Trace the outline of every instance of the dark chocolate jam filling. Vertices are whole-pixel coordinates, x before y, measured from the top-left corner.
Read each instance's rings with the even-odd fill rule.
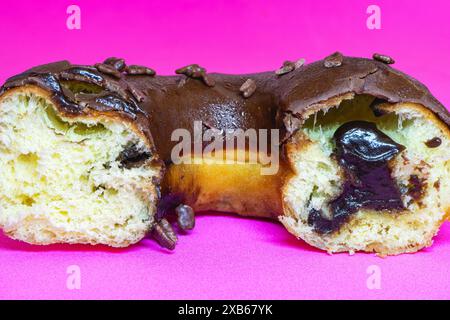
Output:
[[[335,154],[339,163],[345,171],[346,177],[343,188],[342,193],[328,204],[332,215],[331,220],[324,217],[321,211],[313,209],[310,213],[308,219],[309,225],[313,226],[316,232],[323,233],[330,233],[339,229],[349,218],[353,214],[362,208],[374,209],[378,211],[385,210],[399,210],[404,209],[400,191],[391,176],[391,171],[388,164],[394,157],[406,148],[397,143],[378,129],[374,123],[363,121],[353,121],[344,124],[337,129],[333,137],[336,145]]]

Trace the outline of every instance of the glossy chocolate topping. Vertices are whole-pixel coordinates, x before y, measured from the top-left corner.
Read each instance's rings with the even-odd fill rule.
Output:
[[[281,89],[278,102],[282,109],[296,115],[301,118],[314,105],[347,93],[366,94],[389,103],[407,102],[421,104],[435,113],[441,120],[450,126],[450,113],[443,105],[436,100],[425,86],[413,78],[393,68],[384,62],[361,58],[343,57],[340,65],[332,67],[324,67],[325,63],[330,60],[336,60],[336,53],[324,60],[315,62],[297,69],[279,80]]]
[[[404,208],[400,192],[390,172],[389,162],[405,148],[377,129],[374,123],[362,121],[351,121],[338,128],[334,135],[336,159],[344,170],[346,179],[341,194],[328,204],[332,214],[332,219],[323,218],[321,211],[313,210],[310,214],[308,221],[318,233],[330,233],[339,229],[341,225],[347,221],[350,216],[362,208],[381,210],[397,211]]]
[[[444,123],[450,124],[450,113],[432,96],[426,87],[410,77],[388,66],[385,62],[368,59],[344,57],[338,52],[323,60],[304,66],[303,61],[283,63],[283,72],[269,72],[245,75],[208,74],[204,68],[197,65],[188,66],[177,70],[180,75],[172,76],[156,76],[152,69],[141,66],[127,66],[121,58],[109,58],[103,63],[92,66],[71,65],[67,60],[36,67],[9,79],[1,89],[0,94],[12,88],[29,84],[36,85],[49,91],[61,112],[71,115],[89,115],[93,112],[110,113],[133,121],[154,144],[160,157],[168,163],[172,148],[177,142],[171,142],[171,135],[174,129],[185,128],[192,132],[194,120],[202,121],[205,127],[220,129],[280,129],[284,139],[303,124],[303,116],[313,105],[347,93],[367,94],[388,102],[412,102],[421,104],[433,111]]]

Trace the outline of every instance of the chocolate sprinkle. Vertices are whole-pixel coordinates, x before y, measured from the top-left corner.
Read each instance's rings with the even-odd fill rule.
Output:
[[[63,71],[59,74],[59,78],[63,80],[71,80],[84,82],[96,84],[100,86],[104,84],[105,80],[103,76],[98,73],[97,69],[93,68],[73,67]]]
[[[192,64],[178,69],[174,72],[177,74],[183,74],[187,76],[187,77],[196,78],[198,78],[197,79],[202,77],[205,72],[206,74],[206,69],[202,67],[201,67],[197,64]]]
[[[161,246],[170,250],[174,250],[177,242],[178,240],[177,236],[169,222],[165,219],[163,218],[155,224],[151,232],[151,235]]]
[[[276,70],[275,73],[276,75],[280,76],[288,73],[296,69],[296,65],[294,62],[290,61],[285,61],[280,69]]]
[[[386,64],[394,64],[395,62],[396,61],[392,58],[386,55],[376,53],[372,55],[374,60],[382,62]]]
[[[335,53],[325,58],[324,62],[324,66],[327,68],[329,68],[338,67],[342,65],[343,61],[343,55],[339,52],[335,52]]]
[[[175,71],[176,74],[182,74],[190,78],[195,79],[202,79],[205,84],[210,87],[212,87],[215,85],[215,81],[207,75],[206,70],[206,69],[202,67],[197,64],[193,64],[180,68]]]
[[[145,96],[144,92],[138,89],[132,85],[128,84],[128,90],[138,102],[142,102],[145,98]]]
[[[130,65],[125,68],[125,72],[129,75],[142,75],[155,76],[156,74],[156,72],[152,69],[144,66],[134,65]]]
[[[439,137],[435,137],[425,142],[425,143],[428,148],[435,148],[439,147],[442,143],[442,141]]]
[[[121,78],[121,73],[114,67],[108,64],[98,63],[99,64],[95,64],[96,69],[102,73],[112,76],[119,79]]]
[[[125,61],[125,60],[121,58],[111,57],[102,62],[105,64],[110,65],[120,72],[123,71],[126,66]]]
[[[295,62],[295,69],[297,69],[301,67],[305,64],[306,60],[302,58],[300,59]]]
[[[240,88],[240,92],[241,92],[244,98],[249,98],[256,90],[256,86],[257,88],[255,81],[251,79],[247,79],[242,85]]]
[[[191,230],[194,228],[195,224],[195,214],[193,208],[187,205],[182,204],[178,206],[175,210],[177,215],[177,221],[180,228],[185,231],[187,230]]]

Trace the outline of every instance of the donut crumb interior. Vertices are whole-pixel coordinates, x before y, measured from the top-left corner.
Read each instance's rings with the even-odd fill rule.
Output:
[[[139,136],[124,122],[118,122],[104,118],[89,117],[85,119],[62,118],[51,101],[32,92],[18,92],[3,96],[0,104],[0,226],[6,234],[14,238],[35,244],[66,243],[76,243],[105,244],[113,246],[125,246],[138,241],[144,236],[153,220],[156,198],[154,185],[148,181],[159,174],[159,169],[151,165],[152,157],[143,139]],[[123,166],[120,155],[131,146],[149,158],[135,166]]]

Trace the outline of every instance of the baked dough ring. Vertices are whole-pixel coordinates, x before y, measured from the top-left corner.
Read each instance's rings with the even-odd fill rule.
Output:
[[[0,226],[9,237],[35,244],[66,243],[99,243],[115,246],[126,246],[141,240],[149,231],[165,248],[174,249],[177,238],[168,221],[175,210],[178,215],[178,225],[183,229],[193,228],[192,210],[217,210],[280,220],[291,233],[317,247],[332,252],[373,251],[383,255],[416,251],[431,244],[434,235],[450,210],[448,195],[450,190],[449,113],[420,83],[381,61],[346,57],[336,53],[325,59],[305,66],[288,62],[277,72],[243,75],[207,74],[203,68],[193,65],[178,70],[179,76],[155,76],[151,69],[138,66],[126,66],[122,59],[111,58],[93,67],[73,65],[65,61],[37,67],[9,79],[2,88],[0,94]],[[173,164],[171,154],[178,142],[171,139],[175,129],[184,129],[194,135],[196,121],[201,121],[204,129],[279,130],[280,142],[276,145],[280,163],[275,175],[261,175],[262,162],[225,164],[212,157],[207,164],[195,164],[202,155],[195,152],[185,154],[194,164]],[[376,190],[376,183],[361,174],[365,165],[384,173],[382,182],[394,191],[388,195],[378,191],[368,196],[366,190]],[[385,143],[366,150],[350,166],[348,157],[357,147],[378,140]],[[262,149],[237,148],[246,158],[265,155]],[[346,144],[355,131],[365,137],[356,144]],[[351,208],[343,201],[351,198],[354,204]],[[365,152],[375,157],[364,158]]]

